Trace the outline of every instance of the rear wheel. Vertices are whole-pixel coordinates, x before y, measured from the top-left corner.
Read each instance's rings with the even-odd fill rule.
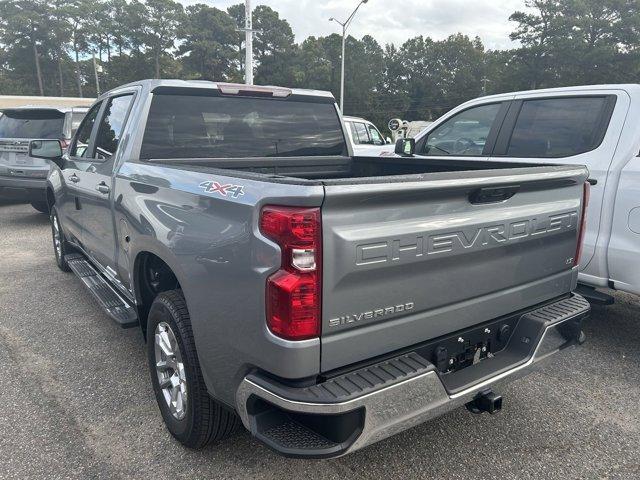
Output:
[[[193,448],[200,448],[212,441],[224,439],[232,433],[238,424],[238,418],[234,412],[230,411],[213,400],[208,394],[197,357],[189,315],[184,298],[179,290],[173,290],[160,293],[153,302],[148,315],[147,330],[148,338],[147,345],[148,359],[154,392],[164,421],[171,434],[184,445]]]
[[[40,201],[31,201],[30,203],[32,207],[41,213],[43,213],[48,214],[49,212],[48,204],[46,202]]]
[[[55,206],[51,206],[50,220],[51,224],[53,245],[56,262],[61,271],[70,272],[71,270],[64,257],[70,252],[70,247],[65,238]]]

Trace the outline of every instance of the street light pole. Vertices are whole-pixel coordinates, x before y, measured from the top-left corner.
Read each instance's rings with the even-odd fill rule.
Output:
[[[344,115],[344,95],[345,73],[345,55],[346,33],[346,25],[343,25],[342,41],[341,60],[341,74],[340,97],[340,110]]]
[[[99,69],[96,62],[95,52],[92,52],[92,57],[94,72],[96,87],[96,96],[100,96],[100,92],[99,77],[98,73]]]
[[[252,12],[250,2],[250,0],[246,0],[245,5],[245,36],[246,34],[245,47],[246,52],[245,67],[246,71],[245,78],[245,83],[249,85],[253,85],[253,56],[252,45],[253,41],[252,20]]]
[[[342,22],[333,17],[330,18],[329,21],[333,21],[341,25],[342,29],[342,42],[341,65],[341,74],[340,97],[340,109],[343,114],[344,112],[344,95],[345,73],[345,54],[346,32],[348,27],[355,16],[357,12],[361,5],[367,3],[369,0],[361,0],[346,21]]]
[[[253,53],[252,46],[254,33],[261,33],[261,30],[253,30],[252,25],[252,19],[251,0],[245,0],[245,28],[242,29],[238,28],[237,31],[245,31],[245,83],[248,85],[253,85]]]

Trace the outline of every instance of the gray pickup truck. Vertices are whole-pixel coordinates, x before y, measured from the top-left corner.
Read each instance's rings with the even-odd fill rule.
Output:
[[[334,98],[326,92],[193,81],[155,80],[126,85],[102,95],[89,111],[65,155],[55,140],[32,140],[29,155],[53,161],[47,191],[56,260],[60,269],[74,271],[110,317],[124,327],[139,325],[146,339],[151,378],[161,414],[171,434],[185,445],[196,448],[229,435],[240,421],[255,437],[277,451],[288,456],[317,458],[344,455],[464,404],[473,412],[494,412],[502,408],[499,385],[529,372],[540,361],[583,341],[581,325],[590,310],[587,302],[574,293],[588,187],[586,167],[413,158],[411,140],[400,144],[403,157],[354,157]]]

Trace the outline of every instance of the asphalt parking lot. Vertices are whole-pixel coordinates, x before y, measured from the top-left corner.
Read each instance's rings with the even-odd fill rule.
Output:
[[[277,456],[241,430],[232,439],[200,451],[189,451],[173,440],[162,425],[148,377],[141,335],[137,329],[121,330],[107,318],[73,275],[60,272],[54,263],[47,217],[34,211],[29,205],[0,205],[0,357],[3,363],[0,378],[0,478],[259,478],[263,479],[362,478],[504,478],[640,478],[640,299],[617,293],[615,306],[595,309],[586,327],[589,343],[565,356],[548,371],[534,373],[504,390],[504,410],[496,416],[474,416],[461,409],[348,456],[330,461],[292,460]]]

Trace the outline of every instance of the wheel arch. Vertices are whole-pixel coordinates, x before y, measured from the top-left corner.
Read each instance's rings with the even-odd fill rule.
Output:
[[[136,252],[133,263],[132,278],[132,284],[137,306],[139,321],[143,335],[146,341],[147,318],[152,302],[158,294],[164,291],[175,290],[181,290],[183,284],[180,280],[180,269],[172,262],[168,260],[169,256],[164,255],[153,248],[146,248]],[[152,284],[151,279],[154,270],[160,274],[159,282],[157,286]]]

